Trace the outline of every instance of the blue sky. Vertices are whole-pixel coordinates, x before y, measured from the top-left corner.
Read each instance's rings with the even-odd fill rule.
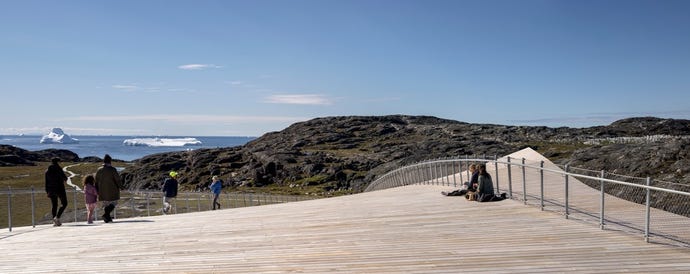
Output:
[[[281,130],[295,122],[323,116],[408,114],[427,115],[474,123],[584,127],[605,124],[625,117],[644,116],[690,119],[690,1],[390,1],[378,0],[356,1],[225,1],[0,1],[0,92],[2,100],[0,134],[43,133],[56,126],[73,135],[110,135],[257,136],[267,132]]]

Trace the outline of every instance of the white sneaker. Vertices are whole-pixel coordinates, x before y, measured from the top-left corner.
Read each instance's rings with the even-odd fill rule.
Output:
[[[63,224],[61,223],[59,218],[55,217],[53,220],[53,226],[60,226]]]

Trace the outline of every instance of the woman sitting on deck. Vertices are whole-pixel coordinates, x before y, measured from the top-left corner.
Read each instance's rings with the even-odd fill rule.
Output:
[[[492,180],[490,174],[487,173],[485,164],[480,164],[479,167],[478,185],[476,194],[477,196],[476,200],[479,202],[498,201],[505,199],[505,192],[499,197],[494,194],[494,189]]]

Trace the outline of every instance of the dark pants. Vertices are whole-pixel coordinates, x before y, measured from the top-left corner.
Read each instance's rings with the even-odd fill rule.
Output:
[[[108,205],[104,208],[104,216],[109,216],[107,217],[112,218],[111,212],[114,210],[115,206],[115,205],[110,204]]]
[[[503,194],[500,195],[502,196],[497,196],[493,194],[479,194],[477,198],[477,201],[480,202],[486,202],[501,201],[505,199],[505,193]]]
[[[217,207],[219,210],[221,205],[218,201],[219,197],[219,194],[214,194],[213,205],[213,209],[215,210],[217,205]]]
[[[66,208],[68,204],[66,195],[65,191],[61,193],[56,193],[49,195],[51,202],[52,207],[51,211],[53,218],[60,218],[62,214]],[[58,209],[57,205],[58,203],[58,199],[59,197],[61,203],[61,207]]]

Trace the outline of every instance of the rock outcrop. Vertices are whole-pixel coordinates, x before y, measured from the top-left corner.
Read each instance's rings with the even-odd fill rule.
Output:
[[[72,152],[73,151],[58,149],[50,149],[32,152],[27,150],[8,145],[0,145],[0,166],[34,165],[34,162],[50,162],[51,158],[57,157],[64,161],[78,162],[80,159],[77,154]]]
[[[132,189],[158,189],[167,171],[174,170],[180,172],[180,183],[187,188],[202,190],[208,187],[211,175],[220,175],[230,189],[244,186],[304,189],[317,187],[324,195],[360,192],[372,179],[400,166],[431,158],[471,155],[502,156],[529,146],[558,163],[639,176],[660,176],[664,179],[690,183],[688,148],[690,121],[646,117],[621,120],[610,125],[579,129],[563,127],[559,128],[473,124],[425,116],[356,116],[319,118],[294,124],[280,132],[271,132],[240,147],[211,149],[155,154],[136,160],[122,173],[127,186]]]

